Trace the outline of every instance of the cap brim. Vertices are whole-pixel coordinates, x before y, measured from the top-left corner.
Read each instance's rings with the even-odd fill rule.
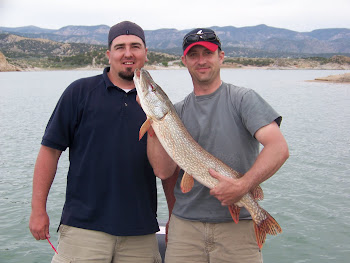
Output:
[[[191,48],[196,45],[200,45],[203,46],[213,52],[217,50],[218,49],[218,45],[215,44],[210,42],[204,41],[198,41],[200,42],[196,42],[189,45],[184,51],[184,56],[186,56],[186,55]]]

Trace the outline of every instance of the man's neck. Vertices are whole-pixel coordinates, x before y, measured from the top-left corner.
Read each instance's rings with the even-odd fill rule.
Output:
[[[197,96],[208,95],[213,93],[221,86],[222,82],[220,78],[218,78],[218,79],[210,83],[207,83],[193,82],[194,88],[194,94]]]

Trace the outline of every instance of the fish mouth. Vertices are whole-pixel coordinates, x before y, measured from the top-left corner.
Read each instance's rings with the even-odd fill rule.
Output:
[[[143,68],[139,69],[137,67],[134,72],[134,77],[138,82],[140,87],[143,92],[150,92],[155,90],[154,85],[151,84],[154,83],[154,82],[152,78],[148,72],[144,69]]]
[[[135,78],[140,79],[141,72],[139,68],[136,68],[134,72],[134,74]]]
[[[139,68],[136,68],[134,71],[134,78],[133,78],[137,92],[144,92],[144,88],[142,84],[141,86],[141,72]]]

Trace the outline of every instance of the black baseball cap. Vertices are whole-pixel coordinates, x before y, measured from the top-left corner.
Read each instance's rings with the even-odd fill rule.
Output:
[[[142,40],[146,47],[145,39],[145,35],[143,30],[140,26],[135,23],[128,21],[123,21],[111,27],[109,31],[108,38],[108,46],[110,46],[113,40],[117,37],[121,35],[133,35],[138,36]]]

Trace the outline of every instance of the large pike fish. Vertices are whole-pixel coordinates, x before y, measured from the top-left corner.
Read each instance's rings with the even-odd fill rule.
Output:
[[[190,191],[194,183],[193,178],[210,189],[214,188],[218,183],[217,179],[213,178],[209,173],[210,167],[225,176],[233,178],[238,178],[242,176],[230,167],[209,153],[196,142],[189,133],[178,116],[172,103],[164,91],[153,80],[148,71],[141,69],[135,70],[134,81],[140,101],[142,107],[147,116],[147,120],[142,126],[140,130],[140,138],[152,127],[160,142],[169,155],[185,173],[181,182],[181,188],[184,193]],[[229,210],[234,221],[238,224],[240,207],[245,207],[249,212],[254,222],[255,233],[258,246],[262,248],[266,238],[266,234],[276,235],[283,231],[277,222],[267,211],[260,207],[257,201],[262,199],[262,189],[259,187],[250,193],[248,193],[238,202],[229,206]]]

